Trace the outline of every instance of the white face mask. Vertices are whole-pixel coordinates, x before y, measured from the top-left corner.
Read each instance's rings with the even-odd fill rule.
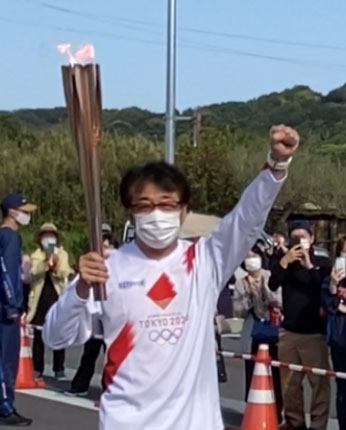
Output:
[[[55,236],[45,236],[47,237],[43,237],[41,241],[41,246],[42,244],[43,249],[48,250],[51,248],[54,248],[57,244],[57,240]]]
[[[171,245],[178,237],[181,225],[180,220],[180,212],[167,212],[157,209],[150,213],[140,213],[134,215],[135,223],[135,229],[137,237],[144,243],[151,248],[156,249],[164,249]]]
[[[262,261],[260,257],[251,257],[246,259],[245,260],[245,268],[247,272],[255,272],[259,271],[262,267]]]
[[[346,260],[346,252],[341,252],[340,257],[345,258]]]
[[[16,219],[17,223],[23,226],[25,226],[29,224],[31,219],[31,215],[20,211],[18,211],[15,216],[15,221]]]

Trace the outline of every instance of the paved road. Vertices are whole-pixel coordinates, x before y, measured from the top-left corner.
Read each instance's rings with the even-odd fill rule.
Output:
[[[30,429],[33,430],[96,430],[97,428],[98,415],[96,410],[92,411],[82,407],[72,406],[54,401],[51,401],[29,395],[22,394],[18,394],[17,399],[17,409],[26,416],[33,418],[34,422]],[[14,429],[12,427],[1,427],[1,429],[8,430]]]
[[[18,394],[17,401],[18,410],[25,415],[32,417],[35,421],[30,430],[97,430],[97,410],[94,404],[99,398],[101,392],[100,388],[100,377],[103,358],[101,354],[98,361],[96,374],[93,379],[90,394],[87,399],[71,399],[63,395],[63,391],[70,387],[68,382],[57,383],[53,378],[47,377],[47,390],[35,390]],[[226,360],[228,375],[228,382],[220,387],[225,423],[236,427],[240,426],[244,404],[244,366],[242,361],[236,360]],[[72,377],[79,362],[81,348],[75,346],[67,351],[66,362],[68,376]],[[238,341],[226,339],[223,344],[226,349],[234,351],[241,351],[243,347]],[[51,354],[47,353],[47,374],[51,376]],[[335,416],[334,404],[335,400],[335,389],[333,383],[332,410],[332,416]],[[327,430],[336,430],[337,426],[334,421]],[[309,399],[309,390],[307,390],[307,399]],[[1,427],[6,430],[11,428]]]

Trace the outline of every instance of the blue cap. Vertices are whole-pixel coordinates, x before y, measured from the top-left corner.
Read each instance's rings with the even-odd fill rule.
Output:
[[[12,193],[10,194],[9,194],[2,200],[1,205],[1,209],[3,212],[7,212],[11,209],[19,209],[25,212],[34,212],[37,208],[37,206],[32,204],[28,203],[27,199],[20,193]]]
[[[312,237],[313,233],[313,227],[309,220],[303,219],[301,220],[295,220],[290,223],[288,228],[290,236],[294,230],[304,230],[308,232]]]

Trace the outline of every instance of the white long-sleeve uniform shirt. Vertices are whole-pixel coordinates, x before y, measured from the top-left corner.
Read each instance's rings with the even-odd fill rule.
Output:
[[[202,239],[195,244],[187,241],[179,241],[176,249],[168,256],[158,261],[147,258],[134,243],[124,245],[108,259],[109,280],[106,285],[108,298],[101,306],[101,317],[107,349],[104,372],[104,381],[107,387],[101,398],[99,430],[222,430],[223,426],[220,410],[214,342],[213,317],[219,292],[245,257],[263,228],[268,214],[282,183],[275,180],[269,170],[264,170],[247,189],[235,209],[221,221],[219,228],[208,237]],[[91,317],[87,302],[77,296],[75,285],[73,284],[50,310],[43,331],[44,340],[51,348],[58,349],[85,342],[91,334]]]

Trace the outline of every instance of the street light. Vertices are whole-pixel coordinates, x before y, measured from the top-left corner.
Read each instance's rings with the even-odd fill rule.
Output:
[[[166,101],[166,114],[165,137],[165,159],[169,164],[174,164],[175,148],[175,128],[176,120],[175,116],[176,92],[176,0],[168,0],[168,18],[167,41],[167,78]]]

